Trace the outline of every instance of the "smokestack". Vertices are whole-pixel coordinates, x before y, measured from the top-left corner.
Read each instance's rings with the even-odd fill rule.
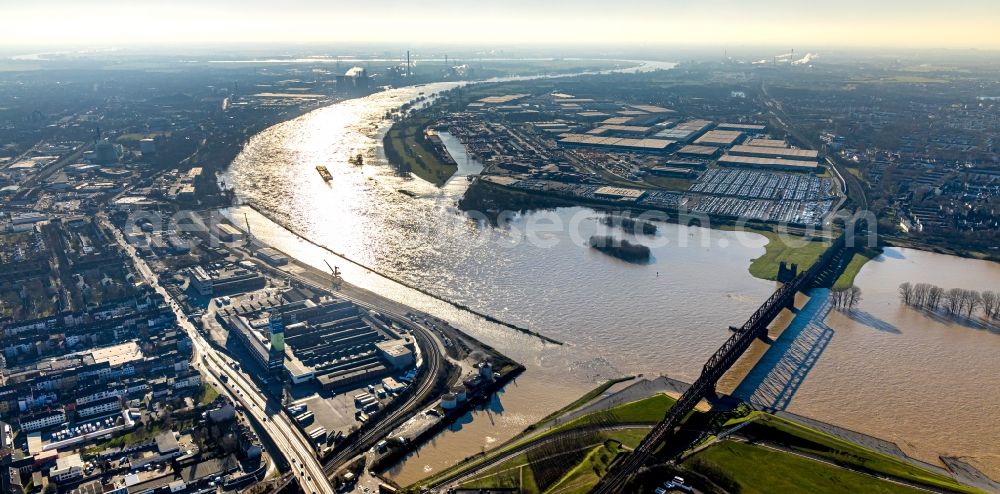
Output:
[[[410,51],[408,49],[407,51],[407,64],[406,62],[407,68],[407,77],[410,77],[411,75],[410,55]]]

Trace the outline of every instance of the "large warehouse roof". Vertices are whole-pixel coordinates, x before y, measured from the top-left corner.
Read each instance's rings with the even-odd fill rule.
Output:
[[[695,144],[706,144],[727,146],[732,144],[742,136],[742,132],[734,130],[711,130],[694,141]]]
[[[749,146],[766,147],[770,147],[787,148],[788,146],[785,140],[779,139],[754,138],[747,141],[745,145]]]
[[[649,151],[666,149],[676,141],[646,138],[642,139],[607,137],[603,137],[581,134],[568,133],[561,135],[560,143],[593,146],[601,146],[625,148],[631,148]]]
[[[739,145],[733,147],[730,151],[731,154],[764,157],[780,157],[802,159],[810,159],[814,160],[818,159],[819,152],[815,150],[797,149],[782,148],[759,146]]]
[[[790,169],[807,170],[812,170],[818,168],[818,163],[814,161],[774,158],[725,155],[718,160],[718,164],[726,166],[749,166]]]
[[[765,130],[765,126],[758,124],[748,124],[726,123],[719,123],[717,126],[718,129],[736,130],[753,131],[761,131]]]
[[[699,145],[686,145],[678,151],[678,154],[683,154],[699,156],[713,156],[719,151],[719,147]]]

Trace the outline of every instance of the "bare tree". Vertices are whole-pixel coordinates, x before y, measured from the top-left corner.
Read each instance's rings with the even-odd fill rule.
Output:
[[[952,288],[945,293],[945,309],[951,314],[959,314],[963,306],[963,300],[964,296],[961,289],[956,288]]]
[[[852,286],[846,289],[834,290],[831,293],[831,303],[835,309],[845,309],[852,310],[861,300],[861,290],[858,286]]]
[[[901,302],[906,305],[912,305],[913,299],[913,288],[912,284],[908,282],[905,282],[899,285],[899,294]]]
[[[927,303],[927,299],[932,285],[925,283],[917,283],[914,288],[914,294],[913,305],[917,307],[925,307]]]
[[[972,317],[977,311],[981,311],[985,319],[992,319],[1000,317],[1000,293],[990,291],[978,292],[974,290],[955,288],[945,290],[937,286],[926,283],[911,284],[906,282],[899,285],[899,295],[902,303],[932,311],[942,308],[949,314],[956,316]],[[850,307],[850,293],[844,302]]]
[[[846,304],[849,310],[853,310],[860,302],[862,299],[862,295],[861,290],[857,285],[852,285],[847,291],[847,300]]]
[[[926,304],[926,308],[933,311],[938,309],[942,302],[944,295],[944,291],[942,288],[935,286],[931,286],[928,291]]]
[[[830,293],[830,301],[834,308],[838,309],[841,307],[843,298],[843,291],[834,289]]]
[[[983,314],[986,319],[992,319],[997,317],[1000,310],[1000,294],[992,291],[985,291],[981,294]]]
[[[972,290],[964,290],[965,294],[965,306],[966,316],[971,318],[973,313],[978,310],[982,303],[982,298],[979,292]]]

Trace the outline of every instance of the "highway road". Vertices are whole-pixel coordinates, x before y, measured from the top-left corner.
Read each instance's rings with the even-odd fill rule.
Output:
[[[313,445],[295,426],[277,402],[271,402],[246,374],[233,368],[234,361],[216,351],[189,321],[179,305],[158,282],[155,274],[137,253],[134,247],[127,242],[121,232],[107,221],[107,217],[101,217],[100,221],[114,236],[121,247],[131,258],[136,269],[145,280],[168,301],[177,318],[179,324],[188,334],[194,345],[194,359],[207,382],[211,382],[243,407],[246,413],[254,417],[292,465],[292,473],[297,479],[302,490],[309,494],[333,494],[335,490],[325,475],[323,468],[315,457]]]

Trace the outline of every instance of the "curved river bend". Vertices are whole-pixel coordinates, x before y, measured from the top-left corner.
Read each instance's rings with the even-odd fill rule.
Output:
[[[398,174],[381,159],[380,140],[390,123],[381,116],[422,94],[430,95],[457,86],[452,82],[391,90],[335,104],[270,128],[251,138],[224,177],[242,200],[265,212],[274,222],[245,207],[234,213],[248,211],[254,235],[295,257],[325,270],[324,258],[341,268],[347,281],[399,300],[448,320],[527,366],[529,370],[498,397],[490,408],[435,439],[392,473],[404,485],[505,439],[609,377],[635,373],[662,374],[691,382],[709,355],[729,336],[728,325],[741,323],[774,290],[774,283],[753,278],[747,270],[750,260],[763,253],[764,238],[756,235],[662,224],[657,237],[638,240],[654,244],[651,264],[633,265],[599,254],[581,244],[593,233],[603,230],[598,213],[580,207],[517,216],[505,229],[482,226],[454,207],[468,183],[462,175],[478,172],[478,165],[465,157],[460,142],[444,137],[460,164],[460,173],[441,188]],[[788,409],[892,440],[930,462],[935,452],[988,456],[982,445],[982,410],[992,408],[993,424],[1000,415],[996,391],[984,393],[981,380],[967,380],[967,365],[931,358],[922,372],[898,374],[900,358],[914,358],[935,345],[907,332],[886,342],[885,335],[834,312],[826,321],[838,329]],[[858,280],[866,295],[862,307],[881,319],[912,318],[907,309],[893,309],[896,279],[923,272],[938,264],[975,262],[911,251],[902,257],[883,257],[863,270]],[[958,327],[939,328],[922,319],[920,331],[936,334],[936,355],[953,357],[962,350],[992,351],[992,360],[975,364],[980,375],[1000,376],[1000,335]],[[293,235],[289,230],[378,272],[567,343],[555,346],[491,323],[373,273]],[[930,401],[929,395],[945,390],[969,406],[952,412],[946,428],[928,433],[931,409],[895,405]],[[756,348],[719,389],[732,390],[765,349]],[[984,286],[1000,280],[996,264],[969,273]],[[328,185],[315,172],[315,165],[326,164],[334,178]],[[574,235],[563,228],[525,236],[555,222],[573,226]],[[357,167],[346,162],[350,154],[365,153],[365,166]],[[892,276],[869,273],[898,265]],[[887,383],[859,378],[884,373]],[[1000,433],[992,426],[993,443],[1000,444]],[[975,463],[996,467],[998,458]],[[852,372],[840,372],[848,361]]]

